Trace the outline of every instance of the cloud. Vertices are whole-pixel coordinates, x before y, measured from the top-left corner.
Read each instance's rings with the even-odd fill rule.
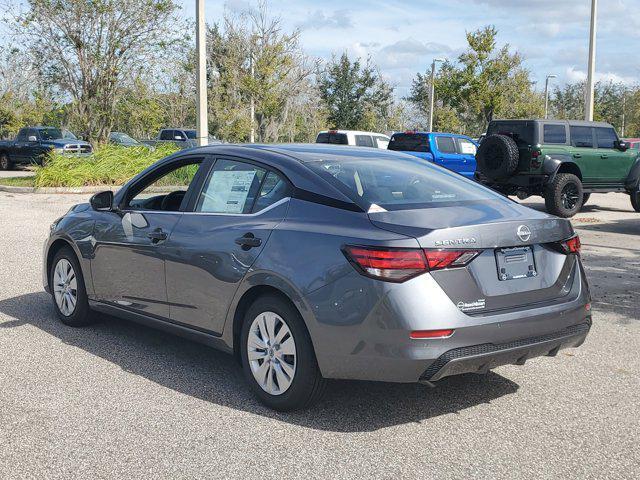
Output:
[[[354,26],[348,10],[338,10],[329,15],[320,10],[317,10],[312,13],[306,21],[302,22],[299,26],[303,28],[316,29],[349,29]]]
[[[388,45],[377,51],[375,55],[375,60],[381,68],[405,68],[414,66],[420,63],[426,56],[433,55],[441,55],[450,53],[452,50],[449,46],[435,42],[422,42],[413,38],[408,38]]]

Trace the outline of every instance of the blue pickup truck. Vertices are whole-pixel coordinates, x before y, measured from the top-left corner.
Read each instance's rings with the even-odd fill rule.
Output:
[[[400,151],[437,164],[463,175],[468,178],[473,179],[476,168],[475,156],[478,144],[471,138],[463,135],[444,133],[435,133],[412,131],[396,133],[392,136],[388,146],[388,150]]]
[[[28,127],[20,130],[14,140],[0,141],[0,170],[10,170],[17,164],[41,164],[50,152],[65,154],[87,155],[92,152],[92,146],[87,142],[66,136],[60,129],[52,127]]]

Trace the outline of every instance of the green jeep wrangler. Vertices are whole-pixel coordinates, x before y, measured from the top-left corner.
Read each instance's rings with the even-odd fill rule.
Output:
[[[619,139],[614,129],[610,124],[598,122],[546,120],[497,120],[491,122],[476,155],[477,167],[475,176],[477,180],[506,195],[517,195],[521,200],[535,194],[544,197],[547,212],[566,218],[571,217],[578,212],[593,192],[625,192],[630,195],[633,208],[640,213],[640,151],[629,150],[627,144]]]

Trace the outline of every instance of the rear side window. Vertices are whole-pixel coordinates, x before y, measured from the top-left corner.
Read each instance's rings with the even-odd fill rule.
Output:
[[[564,125],[545,124],[543,130],[543,143],[548,144],[566,144],[566,129]]]
[[[389,150],[401,151],[424,152],[430,152],[428,137],[429,136],[422,134],[402,133],[400,134],[394,134],[391,139],[388,146]]]
[[[436,144],[439,151],[443,153],[457,153],[454,138],[452,137],[445,137],[438,136],[436,139]]]
[[[324,133],[321,133],[317,136],[316,143],[334,144],[343,145],[348,145],[348,139],[346,134],[334,132],[328,132]]]
[[[247,163],[228,160],[218,160],[211,171],[198,200],[196,207],[196,212],[232,214],[244,214],[251,213],[257,196],[260,190],[266,170]]]
[[[374,147],[373,140],[371,136],[369,135],[355,135],[355,138],[356,146],[370,147]]]
[[[574,147],[593,148],[593,131],[592,127],[578,126],[570,126],[571,138],[571,143]]]
[[[531,145],[537,143],[534,140],[534,126],[533,122],[520,121],[520,122],[491,122],[487,131],[487,135],[498,134],[507,135],[514,139],[519,146]]]
[[[606,149],[611,149],[615,148],[615,142],[618,140],[615,132],[613,128],[595,127],[597,143],[597,148]]]
[[[477,149],[476,145],[472,142],[468,140],[460,138],[458,138],[458,147],[459,145],[458,153],[466,155],[475,155],[477,151]]]
[[[258,196],[253,207],[252,212],[258,212],[272,205],[286,197],[290,196],[290,191],[288,183],[278,174],[274,172],[268,172],[262,183]]]
[[[330,159],[309,161],[305,164],[360,205],[364,205],[368,209],[373,203],[387,210],[399,210],[442,206],[442,204],[452,204],[503,199],[500,195],[474,182],[465,179],[454,173],[429,165],[418,159],[406,159],[401,156],[395,157],[370,157]]]

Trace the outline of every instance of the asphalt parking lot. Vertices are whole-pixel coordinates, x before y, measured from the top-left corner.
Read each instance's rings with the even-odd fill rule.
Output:
[[[282,415],[263,408],[246,390],[240,370],[230,357],[194,343],[124,321],[109,318],[94,327],[78,330],[63,326],[54,317],[49,298],[41,289],[41,247],[50,223],[87,195],[0,194],[0,478],[261,478],[636,478],[640,477],[640,217],[631,209],[627,195],[593,195],[586,209],[573,220],[583,240],[583,255],[593,292],[594,327],[583,348],[561,352],[556,358],[534,359],[524,367],[505,366],[485,376],[468,376],[446,379],[434,390],[423,386],[333,381],[323,402],[308,411]],[[541,200],[524,202],[541,209]]]

